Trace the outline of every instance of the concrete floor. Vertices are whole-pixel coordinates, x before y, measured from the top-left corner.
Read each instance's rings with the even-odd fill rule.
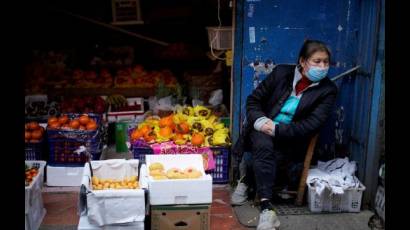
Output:
[[[39,230],[76,230],[79,219],[77,212],[78,193],[79,187],[45,187],[43,191],[43,197],[44,203],[47,213]],[[359,213],[322,214],[308,215],[296,215],[280,216],[281,225],[280,230],[366,230],[370,229],[367,225],[369,218],[373,213],[369,211],[363,211]],[[211,229],[238,230],[255,229],[253,228],[247,228],[241,225],[238,221],[229,202],[229,198],[230,190],[229,186],[217,185],[213,189],[213,202],[211,206]]]
[[[43,197],[44,205],[47,211],[46,215],[43,220],[40,230],[76,230],[79,220],[77,213],[79,187],[49,187],[45,186],[43,189]],[[279,216],[281,223],[280,230],[359,230],[370,229],[367,225],[369,218],[374,214],[369,211],[363,211],[359,213],[324,214],[306,215],[297,215]],[[213,202],[211,206],[211,229],[220,230],[240,230],[255,229],[245,227],[240,224],[230,204],[230,194],[231,188],[227,185],[214,185],[213,192]],[[124,158],[128,159],[133,158],[132,153],[125,153],[121,154],[115,153],[114,146],[103,152],[101,159],[105,159]]]

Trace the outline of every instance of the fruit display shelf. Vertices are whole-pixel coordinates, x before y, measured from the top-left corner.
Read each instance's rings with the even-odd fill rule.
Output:
[[[50,89],[48,91],[48,95],[59,96],[63,95],[66,96],[94,96],[107,95],[120,94],[126,97],[144,97],[155,96],[155,88],[130,87],[128,88],[72,88]]]

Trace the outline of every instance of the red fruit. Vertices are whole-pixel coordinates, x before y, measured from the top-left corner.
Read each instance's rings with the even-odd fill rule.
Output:
[[[27,131],[25,131],[25,139],[27,140],[31,139],[31,132]]]
[[[91,119],[87,116],[89,115],[84,115],[80,116],[79,120],[80,124],[84,126],[88,124],[90,120]]]
[[[67,115],[64,115],[58,118],[58,122],[59,122],[61,126],[67,123],[69,119]]]
[[[80,122],[76,119],[74,120],[72,120],[69,124],[70,128],[74,129],[78,129],[80,125]]]
[[[87,130],[96,130],[97,128],[97,123],[96,125],[95,121],[92,121],[88,123],[86,127]]]

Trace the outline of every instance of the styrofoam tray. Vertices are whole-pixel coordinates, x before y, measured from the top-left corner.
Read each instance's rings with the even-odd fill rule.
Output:
[[[155,154],[153,155],[146,155],[147,171],[147,175],[149,175],[148,169],[151,164],[155,162],[158,162],[164,165],[165,171],[174,167],[183,170],[188,167],[193,167],[202,172],[203,176],[197,179],[183,179],[161,180],[155,180],[150,176],[148,176],[149,200],[151,205],[165,205],[188,204],[207,204],[212,203],[212,178],[209,174],[205,174],[203,166],[203,160],[201,154],[181,154],[159,155]]]

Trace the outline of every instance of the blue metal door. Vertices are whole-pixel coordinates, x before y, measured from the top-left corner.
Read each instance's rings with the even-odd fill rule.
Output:
[[[233,96],[232,117],[233,140],[237,140],[245,113],[246,98],[271,69],[272,65],[287,63],[296,63],[300,47],[305,39],[315,39],[325,41],[332,50],[332,65],[330,71],[330,77],[335,76],[359,65],[361,66],[359,72],[347,76],[336,81],[339,91],[336,107],[321,135],[319,149],[332,157],[337,151],[345,150],[350,159],[358,162],[358,178],[363,181],[366,167],[367,149],[369,130],[371,98],[373,94],[373,74],[376,52],[379,13],[380,9],[380,1],[329,0],[312,0],[308,1],[300,0],[237,0],[235,6],[235,31],[233,75]]]

